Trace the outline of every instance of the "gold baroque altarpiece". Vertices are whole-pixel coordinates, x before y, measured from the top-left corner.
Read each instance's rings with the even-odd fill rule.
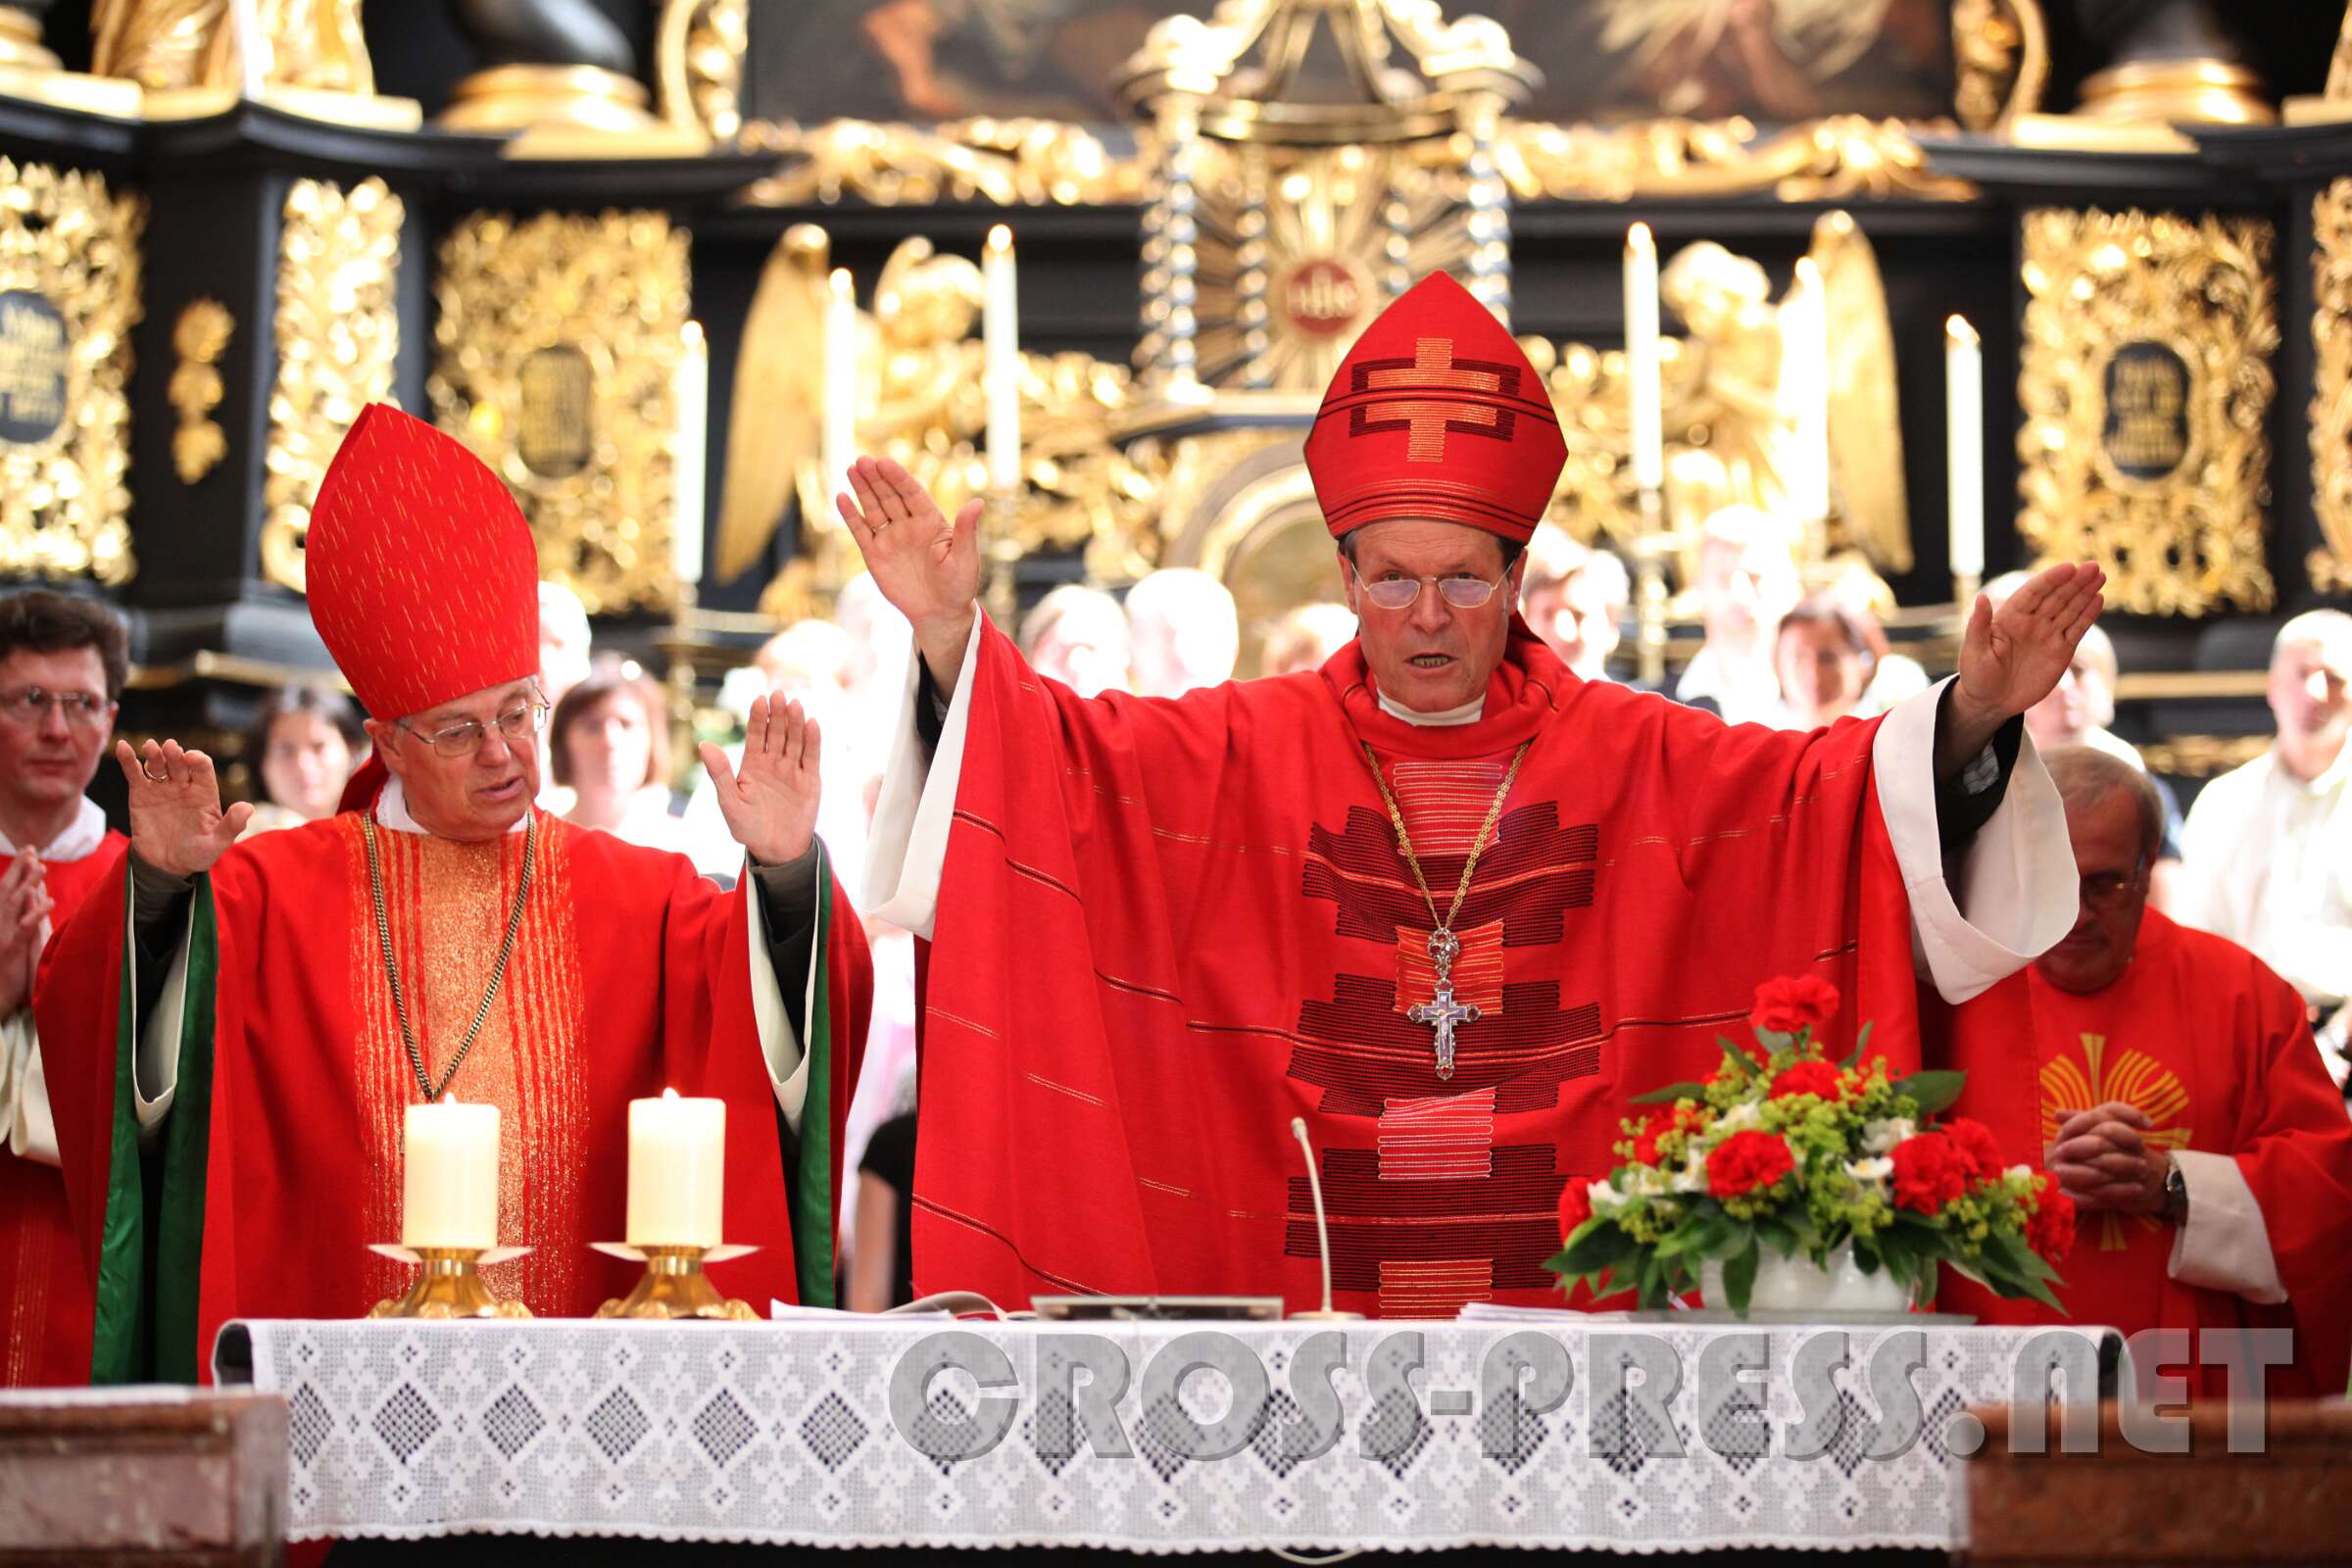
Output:
[[[688,236],[658,212],[608,212],[598,217],[545,214],[520,221],[504,213],[475,213],[457,224],[440,247],[434,365],[427,385],[434,420],[468,444],[516,493],[538,541],[542,577],[571,588],[594,615],[670,609],[677,593],[670,539],[674,490],[675,383],[689,303]]]
[[[376,176],[348,188],[313,178],[295,181],[287,193],[280,235],[273,328],[277,365],[269,406],[270,428],[260,551],[265,577],[299,592],[305,590],[304,549],[311,510],[329,463],[358,415],[371,402],[391,402],[399,337],[396,290],[405,204]]]
[[[128,580],[136,570],[128,522],[129,331],[141,316],[141,237],[147,208],[138,197],[114,194],[100,175],[0,159],[0,574],[57,579],[86,576],[111,586]]]
[[[2314,385],[2309,414],[2314,507],[2324,545],[2312,553],[2306,565],[2315,586],[2325,593],[2352,592],[2352,177],[2338,177],[2313,199],[2315,310],[2311,324],[2315,351]]]
[[[2271,223],[2250,219],[2041,208],[2024,221],[2024,278],[2029,295],[2019,373],[2021,533],[2041,559],[2096,561],[2110,576],[2109,605],[2134,612],[2197,616],[2224,610],[2268,610],[2276,597],[2263,547],[2270,455],[2265,426],[2276,386],[2270,358],[2278,346]]]

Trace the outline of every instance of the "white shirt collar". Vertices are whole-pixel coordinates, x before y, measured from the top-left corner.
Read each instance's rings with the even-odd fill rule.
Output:
[[[388,778],[375,803],[374,815],[378,826],[389,830],[421,834],[430,832],[416,821],[406,806],[402,782],[396,775]],[[522,832],[530,815],[527,811],[505,831],[510,834]]]
[[[1434,712],[1423,712],[1410,710],[1375,690],[1378,703],[1384,712],[1408,724],[1423,727],[1456,726],[1476,722],[1482,717],[1486,699],[1483,694],[1456,708]]]
[[[107,825],[103,811],[85,796],[79,801],[74,821],[48,845],[39,849],[43,860],[66,862],[82,859],[97,850],[105,838]],[[4,835],[0,833],[0,853],[12,858],[20,852]]]

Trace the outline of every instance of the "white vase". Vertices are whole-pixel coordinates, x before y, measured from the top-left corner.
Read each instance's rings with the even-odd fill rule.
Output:
[[[1834,1250],[1823,1266],[1803,1256],[1785,1257],[1767,1246],[1762,1248],[1748,1304],[1749,1310],[1797,1313],[1904,1312],[1910,1305],[1910,1289],[1883,1268],[1866,1275],[1855,1261],[1850,1243]],[[1701,1265],[1701,1304],[1710,1309],[1730,1309],[1720,1259],[1705,1259]]]

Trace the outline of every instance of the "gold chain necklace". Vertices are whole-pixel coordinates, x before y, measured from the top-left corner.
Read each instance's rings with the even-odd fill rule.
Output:
[[[500,950],[483,999],[450,1065],[437,1086],[430,1081],[408,1014],[391,940],[372,809],[361,816],[375,922],[382,959],[408,1059],[424,1103],[437,1102],[446,1094],[466,1056],[484,1026],[514,950],[533,875],[538,815],[534,810],[526,820],[525,851],[518,886]]]
[[[1398,848],[1428,906],[1433,925],[1426,944],[1436,976],[1432,1002],[1413,1004],[1405,1013],[1409,1020],[1432,1027],[1437,1078],[1449,1079],[1453,1072],[1457,1027],[1481,1018],[1482,1008],[1455,999],[1449,970],[1460,955],[1460,943],[1452,928],[1465,901],[1475,868],[1495,827],[1519,767],[1532,744],[1532,738],[1519,747],[1493,801],[1466,860],[1449,909],[1442,918],[1408,835],[1403,815],[1369,744],[1359,741],[1394,827]]]

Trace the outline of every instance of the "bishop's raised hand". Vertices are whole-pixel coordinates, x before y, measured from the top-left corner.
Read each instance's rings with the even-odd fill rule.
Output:
[[[788,864],[807,853],[813,838],[820,797],[821,738],[817,721],[806,716],[798,703],[771,696],[753,701],[741,763],[731,767],[722,749],[706,742],[699,750],[730,832],[758,862],[774,865]]]
[[[181,749],[176,741],[147,742],[135,752],[127,741],[117,740],[116,756],[129,786],[128,813],[132,831],[132,850],[147,865],[170,876],[191,876],[207,871],[237,839],[252,816],[253,807],[242,802],[222,809],[215,767],[204,752]]]
[[[837,496],[837,506],[884,598],[909,619],[933,679],[945,689],[954,687],[971,628],[983,576],[979,538],[983,502],[968,501],[952,523],[903,466],[890,459],[858,458],[849,471],[851,492]]]

